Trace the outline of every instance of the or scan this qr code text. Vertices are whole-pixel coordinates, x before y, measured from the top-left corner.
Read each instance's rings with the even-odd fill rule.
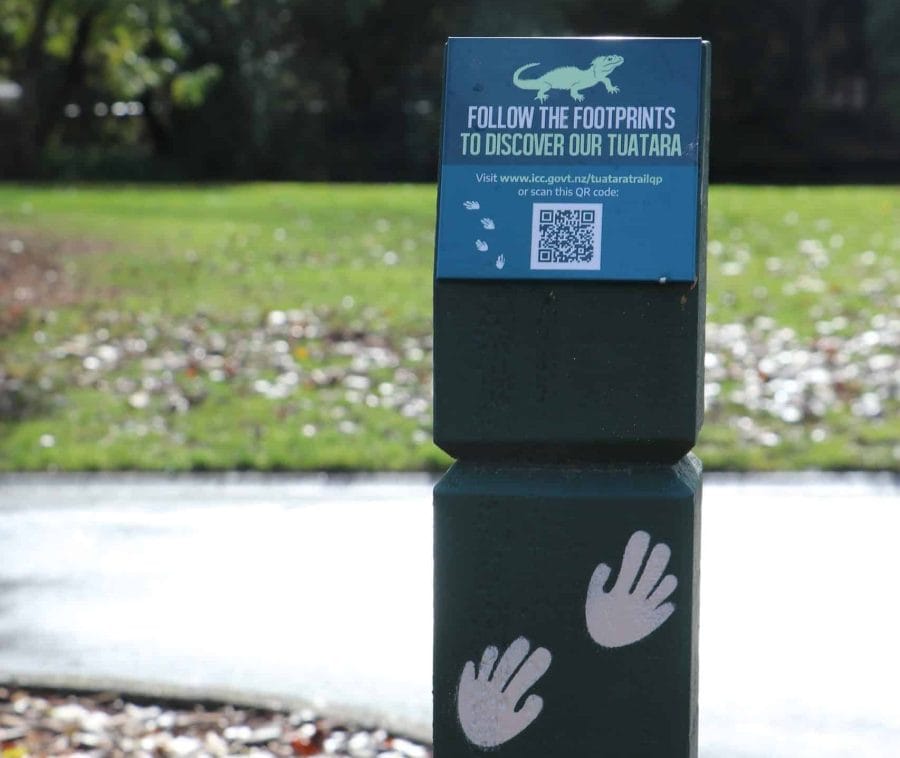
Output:
[[[582,269],[600,269],[600,243],[602,224],[602,204],[550,204],[538,203],[533,205],[531,252],[531,269],[559,270]]]

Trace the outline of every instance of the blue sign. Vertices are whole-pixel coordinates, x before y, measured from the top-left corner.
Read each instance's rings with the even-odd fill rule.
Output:
[[[447,45],[437,240],[437,277],[457,279],[573,279],[689,281],[696,279],[701,159],[702,84],[701,39],[557,38],[451,38]]]

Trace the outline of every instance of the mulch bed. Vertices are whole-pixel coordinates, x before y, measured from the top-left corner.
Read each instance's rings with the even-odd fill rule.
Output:
[[[149,758],[248,755],[264,758],[268,756],[308,756],[331,755],[358,758],[432,758],[431,746],[377,727],[352,725],[329,720],[309,710],[283,711],[244,707],[226,704],[161,701],[117,693],[79,694],[43,690],[0,687],[0,758],[28,758],[40,756],[142,756]]]

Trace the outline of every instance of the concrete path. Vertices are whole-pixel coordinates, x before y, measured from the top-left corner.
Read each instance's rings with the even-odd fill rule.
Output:
[[[16,676],[49,680],[102,679],[296,698],[380,714],[427,734],[430,714],[431,598],[431,481],[424,477],[353,479],[258,477],[58,477],[0,476],[0,679]],[[704,491],[701,630],[701,755],[707,758],[895,757],[900,754],[900,602],[897,542],[900,531],[900,486],[888,476],[707,477]]]

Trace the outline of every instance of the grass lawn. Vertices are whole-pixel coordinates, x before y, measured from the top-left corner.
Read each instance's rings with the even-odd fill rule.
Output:
[[[435,192],[432,186],[286,185],[189,187],[128,186],[68,187],[0,186],[0,469],[439,469],[450,461],[430,443],[430,310]],[[896,188],[783,188],[713,187],[710,199],[707,418],[698,451],[708,469],[897,468],[900,458],[898,382],[900,335],[900,194]]]

